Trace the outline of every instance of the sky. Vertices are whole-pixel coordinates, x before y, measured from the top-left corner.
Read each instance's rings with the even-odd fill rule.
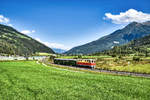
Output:
[[[59,48],[67,50],[71,49],[73,47],[81,45],[98,39],[103,36],[107,35],[118,29],[122,28],[129,23],[134,21],[141,22],[150,20],[150,0],[0,0],[0,23],[8,25],[13,27],[24,34],[28,35],[37,40],[52,48]]]

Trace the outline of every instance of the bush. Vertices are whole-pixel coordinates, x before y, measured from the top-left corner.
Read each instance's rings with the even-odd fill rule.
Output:
[[[82,55],[78,55],[78,58],[82,58]]]
[[[49,57],[49,61],[52,62],[54,61],[55,56],[50,55],[52,56]]]
[[[110,56],[115,57],[117,56],[114,54]]]
[[[141,60],[140,57],[134,56],[133,59],[133,61],[138,61],[139,62]]]
[[[104,61],[104,58],[97,58],[96,62],[97,61]]]
[[[118,62],[119,60],[117,57],[115,60],[114,58],[114,62]]]
[[[138,56],[145,56],[145,54],[143,53],[139,53]]]
[[[122,59],[122,56],[121,55],[117,58]]]

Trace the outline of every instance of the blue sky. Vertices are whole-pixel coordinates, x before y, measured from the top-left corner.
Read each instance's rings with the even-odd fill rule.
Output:
[[[53,47],[65,49],[69,49],[75,46],[81,45],[90,42],[99,38],[103,36],[111,33],[117,29],[121,28],[132,21],[137,21],[141,22],[149,20],[150,8],[149,3],[150,5],[150,0],[0,0],[0,16],[2,16],[5,18],[9,19],[9,21],[0,21],[0,23],[5,24],[11,25],[19,31],[32,37],[38,40],[51,47]],[[130,13],[134,13],[134,12],[139,14],[135,14],[130,16]],[[148,18],[146,19],[142,19],[141,21],[141,16],[145,18]],[[119,13],[123,11],[123,15]],[[143,15],[140,14],[142,13]],[[119,16],[114,16],[117,15]]]

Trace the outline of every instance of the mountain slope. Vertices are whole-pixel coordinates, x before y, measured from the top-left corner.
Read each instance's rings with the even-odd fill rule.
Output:
[[[30,37],[19,32],[13,28],[11,27],[0,24],[0,53],[6,54],[17,55],[24,55],[29,54],[27,55],[34,54],[36,52],[41,52],[54,53],[54,51],[50,48],[35,40]]]
[[[140,38],[146,36],[150,34],[150,21],[147,22],[143,23],[141,23],[133,22],[129,24],[124,28],[120,30],[118,30],[109,35],[103,37],[95,41],[79,46],[75,47],[70,50],[65,53],[67,54],[89,54],[102,51],[105,50],[111,49],[113,47],[118,45],[122,45],[127,43],[131,41],[132,40]]]
[[[150,35],[146,36],[142,38],[134,40],[125,45],[119,46],[115,46],[113,49],[104,51],[105,52],[96,53],[96,55],[102,53],[109,54],[110,55],[114,55],[114,54],[118,55],[122,54],[120,55],[133,54],[143,55],[148,56],[146,55],[150,54]]]

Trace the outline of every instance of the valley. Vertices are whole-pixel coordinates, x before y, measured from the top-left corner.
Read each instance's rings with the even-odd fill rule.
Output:
[[[150,100],[150,24],[150,0],[126,0],[122,1],[110,0],[37,0],[39,1],[31,0],[1,0],[0,5],[0,100]]]

